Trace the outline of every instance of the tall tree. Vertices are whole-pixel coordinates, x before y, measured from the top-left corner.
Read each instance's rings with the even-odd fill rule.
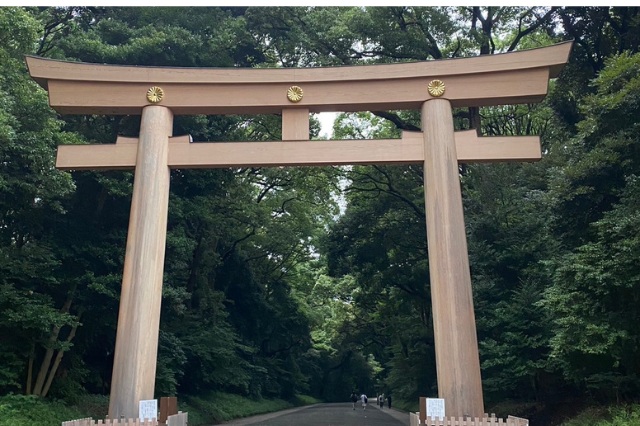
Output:
[[[5,390],[18,388],[30,393],[46,394],[63,354],[69,347],[79,319],[71,311],[75,283],[65,282],[64,274],[60,273],[61,257],[57,251],[50,225],[64,212],[63,201],[73,188],[70,176],[55,169],[52,154],[57,144],[73,142],[76,138],[60,131],[62,124],[47,106],[46,93],[31,80],[26,72],[22,54],[33,53],[38,33],[38,22],[23,9],[10,7],[0,9],[0,66],[2,70],[0,80],[0,154],[3,160],[0,164],[0,305],[2,312],[0,319],[0,333],[3,337],[3,347],[0,352],[5,368],[0,369],[0,388]]]
[[[566,251],[566,255],[547,261],[553,272],[552,286],[546,291],[544,304],[553,319],[551,344],[554,358],[559,364],[566,377],[582,386],[604,392],[614,392],[618,398],[638,389],[638,365],[633,354],[638,352],[635,323],[638,318],[634,295],[637,291],[638,277],[632,265],[638,258],[637,238],[638,218],[633,206],[638,204],[637,180],[640,162],[638,147],[638,92],[640,88],[639,55],[622,54],[608,59],[605,67],[593,84],[597,92],[586,98],[583,107],[584,120],[578,123],[579,134],[565,146],[564,164],[554,170],[549,195],[554,214],[553,229]]]

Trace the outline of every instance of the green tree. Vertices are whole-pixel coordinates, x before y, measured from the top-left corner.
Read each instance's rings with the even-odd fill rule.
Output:
[[[630,265],[636,262],[638,253],[637,240],[638,217],[634,206],[638,204],[637,178],[639,171],[637,115],[639,109],[640,77],[638,73],[639,55],[622,54],[606,61],[607,65],[594,82],[596,93],[586,98],[583,109],[585,119],[578,123],[579,134],[566,145],[565,165],[555,170],[549,194],[554,213],[553,229],[564,244],[566,255],[548,262],[553,274],[553,284],[546,292],[544,302],[553,319],[552,356],[569,380],[602,392],[613,392],[622,397],[637,388],[638,367],[633,354],[637,354],[635,323],[638,318],[634,295],[637,291],[638,275]]]
[[[74,283],[65,282],[64,275],[60,273],[61,259],[56,251],[50,224],[64,212],[63,199],[73,188],[68,175],[55,169],[52,154],[57,144],[74,142],[75,136],[61,132],[62,124],[47,106],[46,93],[29,78],[22,57],[24,53],[32,53],[37,41],[38,22],[23,9],[9,7],[0,9],[0,66],[2,70],[0,80],[0,155],[3,160],[0,166],[0,300],[0,333],[3,337],[3,347],[0,353],[3,367],[0,371],[0,390],[22,390],[43,395],[47,393],[63,353],[68,350],[79,318],[71,313]],[[64,327],[67,335],[60,335]]]

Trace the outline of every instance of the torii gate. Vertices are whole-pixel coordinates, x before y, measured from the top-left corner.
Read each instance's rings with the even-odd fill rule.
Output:
[[[249,166],[300,166],[358,164],[424,164],[426,219],[439,397],[446,399],[446,416],[483,416],[484,408],[473,302],[458,167],[458,162],[534,161],[541,158],[539,137],[478,137],[475,131],[454,132],[451,108],[539,102],[547,94],[548,80],[557,76],[568,59],[572,44],[566,42],[543,48],[488,56],[409,63],[322,68],[243,69],[239,68],[184,68],[121,66],[56,61],[34,57],[26,57],[30,75],[49,92],[50,106],[63,114],[142,114],[139,138],[118,137],[115,144],[58,146],[57,167],[66,170],[95,169],[136,169],[123,274],[109,410],[110,418],[137,417],[138,401],[154,398],[154,390],[169,191],[170,168],[203,168]],[[402,139],[309,141],[309,112],[393,110],[422,109],[422,132],[403,132]],[[173,114],[232,114],[271,113],[282,114],[282,142],[191,143],[190,137],[172,137]]]

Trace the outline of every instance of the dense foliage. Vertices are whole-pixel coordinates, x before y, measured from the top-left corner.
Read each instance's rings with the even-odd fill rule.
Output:
[[[0,8],[0,373],[0,394],[17,393],[74,400],[87,393],[109,393],[119,294],[132,188],[132,172],[60,172],[54,167],[57,144],[112,143],[117,135],[136,136],[139,116],[61,116],[47,106],[47,93],[28,77],[23,55],[97,63],[200,67],[289,67],[350,65],[487,55],[575,40],[570,61],[542,104],[454,110],[456,128],[473,128],[485,135],[541,135],[544,159],[536,164],[460,165],[486,404],[512,399],[532,402],[530,415],[552,404],[578,398],[585,403],[636,400],[640,390],[640,213],[640,9],[633,7],[260,7],[154,8],[86,7]],[[297,393],[342,402],[354,391],[385,392],[412,404],[418,396],[437,394],[425,226],[422,165],[333,168],[258,168],[172,171],[156,393],[200,396],[219,391],[255,398],[292,399]],[[281,135],[279,116],[176,116],[174,134],[192,134],[194,141],[275,140]],[[339,115],[334,126],[334,138],[396,137],[401,129],[420,129],[417,111],[372,111]],[[314,117],[310,133],[317,138],[320,126]]]

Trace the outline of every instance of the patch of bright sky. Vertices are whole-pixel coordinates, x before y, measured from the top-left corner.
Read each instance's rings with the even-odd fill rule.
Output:
[[[320,131],[319,138],[324,139],[331,139],[333,135],[333,125],[336,118],[339,113],[335,112],[323,112],[316,115],[320,123],[321,127]]]

